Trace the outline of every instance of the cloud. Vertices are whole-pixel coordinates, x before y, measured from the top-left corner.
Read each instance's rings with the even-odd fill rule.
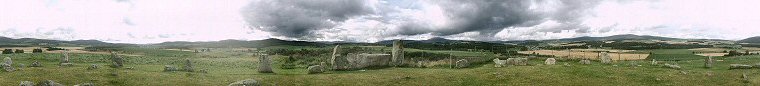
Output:
[[[544,0],[538,1],[524,0],[401,0],[376,1],[372,0],[317,0],[300,0],[296,1],[280,0],[262,0],[252,2],[243,8],[243,15],[247,22],[256,29],[266,31],[278,36],[308,40],[321,39],[352,41],[373,41],[404,36],[410,36],[428,34],[432,36],[447,36],[471,32],[476,32],[477,34],[467,33],[471,36],[479,36],[475,40],[498,40],[492,38],[495,34],[505,28],[534,26],[547,21],[553,21],[564,26],[553,28],[542,28],[541,31],[550,32],[556,32],[569,29],[586,28],[576,23],[587,14],[586,10],[596,5],[597,1],[576,1]],[[337,31],[346,31],[353,32],[347,34],[335,33]],[[349,35],[358,35],[351,33],[368,34],[360,36],[346,36]],[[369,40],[358,40],[360,39],[371,39]]]
[[[209,0],[94,0],[16,0],[0,2],[0,31],[14,31],[1,35],[13,38],[38,38],[68,40],[88,40],[92,39],[120,43],[158,43],[168,41],[207,41],[233,39],[251,40],[268,38],[268,33],[248,29],[246,24],[240,14],[240,9],[249,1],[245,0],[227,0],[223,1]],[[45,31],[61,28],[68,30],[72,34],[64,35],[55,35],[58,34],[65,34],[60,31],[52,33],[40,32],[34,31],[40,28]]]
[[[341,23],[346,20],[356,16],[371,14],[374,12],[372,8],[368,6],[364,0],[263,0],[259,1],[254,1],[247,5],[243,11],[243,15],[248,23],[255,28],[265,31],[270,32],[274,35],[290,37],[299,37],[307,35],[313,35],[312,31],[327,28],[333,28],[337,23]]]
[[[632,1],[608,0],[586,0],[582,1],[568,0],[228,0],[222,1],[208,0],[13,0],[0,3],[0,30],[3,36],[15,38],[25,37],[70,40],[91,39],[122,43],[155,43],[169,41],[208,41],[230,39],[238,39],[251,40],[271,38],[311,41],[334,41],[373,42],[392,39],[410,39],[419,40],[437,37],[466,40],[489,41],[516,40],[535,40],[565,38],[585,36],[606,36],[622,34],[632,34],[687,38],[741,39],[760,34],[760,8],[760,0],[654,0]]]

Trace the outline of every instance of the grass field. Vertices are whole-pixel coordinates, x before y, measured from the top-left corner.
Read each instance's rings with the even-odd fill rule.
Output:
[[[595,60],[599,59],[599,54],[601,53],[595,52],[591,52],[573,51],[569,51],[549,50],[534,50],[532,51],[520,51],[517,53],[526,54],[531,54],[535,53],[541,55],[550,55],[558,57],[568,58],[575,59],[583,58],[588,59],[595,59]],[[613,60],[640,60],[645,59],[649,56],[648,54],[632,53],[608,53]],[[623,50],[619,50],[618,52],[619,52]],[[627,52],[632,52],[630,51],[629,51]]]
[[[227,52],[223,54],[208,54],[212,55],[224,55],[217,58],[200,57],[201,53],[141,48],[129,48],[125,53],[143,55],[141,56],[126,56],[127,63],[124,67],[133,67],[134,69],[123,68],[119,69],[107,67],[110,62],[108,55],[96,54],[72,54],[71,59],[75,65],[71,67],[61,67],[57,66],[60,54],[53,53],[37,54],[2,54],[0,57],[11,57],[14,61],[14,66],[21,64],[29,65],[36,60],[42,62],[44,67],[24,68],[14,72],[0,72],[0,86],[7,86],[18,85],[20,81],[31,81],[38,82],[44,80],[52,80],[67,85],[90,82],[100,86],[112,86],[116,85],[135,86],[222,86],[236,81],[250,78],[255,79],[267,86],[277,85],[282,86],[330,86],[334,85],[347,86],[365,86],[369,85],[390,86],[426,86],[431,85],[454,86],[485,86],[514,85],[518,86],[545,85],[553,86],[560,85],[582,85],[586,86],[609,85],[631,85],[635,86],[670,85],[718,85],[725,86],[748,85],[760,85],[760,70],[756,69],[738,70],[728,70],[728,64],[736,63],[745,64],[754,64],[760,62],[760,56],[722,57],[715,57],[720,61],[716,62],[715,67],[710,69],[701,68],[704,62],[700,59],[688,59],[677,61],[661,61],[665,63],[681,65],[682,70],[667,69],[660,66],[650,65],[648,61],[618,61],[613,64],[606,65],[595,62],[591,65],[579,65],[576,60],[559,61],[556,65],[538,65],[543,63],[543,58],[535,58],[530,61],[533,66],[517,66],[501,68],[494,68],[492,64],[478,65],[471,68],[459,69],[437,68],[392,68],[350,71],[332,71],[322,74],[306,74],[306,68],[288,69],[274,69],[275,73],[268,73],[264,74],[256,72],[257,63],[255,57],[248,57],[244,54],[240,56],[231,56],[242,53]],[[163,72],[163,65],[173,65],[181,68],[183,59],[191,59],[196,65],[196,69],[208,69],[209,73],[171,72]],[[472,55],[492,55],[479,52],[453,51],[437,51],[443,53],[450,53]],[[91,70],[86,70],[90,64],[100,65],[101,69]],[[751,78],[746,84],[741,78],[742,73],[746,73]],[[681,70],[688,73],[681,75]],[[664,50],[670,52],[684,52]],[[563,66],[566,62],[569,66]]]
[[[654,50],[646,50],[636,51],[639,52],[647,52],[653,54],[646,58],[648,59],[663,60],[672,60],[670,61],[677,60],[694,60],[707,58],[704,56],[696,55],[693,50],[685,49],[656,49]]]

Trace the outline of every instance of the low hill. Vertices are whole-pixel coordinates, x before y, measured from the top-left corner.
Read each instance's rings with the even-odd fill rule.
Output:
[[[622,35],[616,35],[604,37],[587,37],[589,36],[573,38],[561,39],[557,39],[555,40],[564,41],[598,41],[617,40],[682,40],[678,38],[673,38],[654,36],[642,35],[624,34]]]
[[[152,44],[152,45],[164,47],[177,48],[181,48],[202,47],[224,48],[235,47],[243,47],[256,48],[272,46],[286,45],[295,46],[319,46],[324,45],[326,44],[316,42],[298,41],[280,40],[282,39],[269,38],[271,39],[257,40],[246,41],[244,40],[223,40],[219,41],[199,42],[189,42],[183,41],[169,42],[165,42],[157,44]]]
[[[737,41],[737,42],[742,43],[760,43],[760,36],[755,36],[757,37],[752,37]]]
[[[123,44],[109,43],[96,40],[77,40],[71,41],[53,40],[45,39],[25,38],[21,38],[17,39],[5,37],[0,37],[0,45],[5,46],[104,46],[125,45],[130,45],[128,44]]]

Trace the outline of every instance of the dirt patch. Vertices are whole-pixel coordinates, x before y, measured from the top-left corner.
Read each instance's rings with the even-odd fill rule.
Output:
[[[728,49],[718,48],[695,48],[693,49],[688,49],[688,50],[700,52],[722,52]]]
[[[168,50],[177,51],[181,51],[194,52],[194,50],[192,49],[162,49],[164,50]]]
[[[724,56],[728,54],[729,53],[699,53],[701,54],[697,54],[695,55],[706,56]]]
[[[636,50],[622,50],[606,49],[570,49],[571,51],[576,52],[604,52],[602,51],[607,52],[624,52],[622,53],[628,52],[632,52]]]

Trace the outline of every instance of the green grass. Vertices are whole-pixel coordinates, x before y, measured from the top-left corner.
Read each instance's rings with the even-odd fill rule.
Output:
[[[647,59],[666,60],[671,61],[690,60],[703,59],[707,57],[692,54],[694,53],[693,52],[693,51],[686,49],[657,49],[653,50],[640,50],[635,52],[648,53],[652,52],[651,53],[647,58]]]
[[[135,69],[119,69],[106,67],[110,64],[109,55],[87,54],[72,54],[73,67],[61,67],[57,66],[60,54],[2,54],[0,57],[12,57],[15,63],[21,63],[28,65],[35,60],[42,62],[45,67],[26,68],[13,72],[0,72],[0,86],[7,86],[17,85],[21,81],[31,81],[38,82],[44,80],[52,80],[67,85],[90,82],[100,86],[213,86],[227,85],[232,82],[249,78],[258,80],[267,86],[275,85],[282,86],[332,86],[336,85],[343,86],[431,86],[500,86],[504,85],[525,86],[587,85],[596,86],[622,85],[643,86],[678,85],[704,85],[713,86],[760,85],[760,69],[728,70],[728,65],[733,63],[746,64],[754,64],[760,62],[760,56],[720,57],[714,58],[721,61],[716,61],[713,68],[707,69],[702,67],[704,62],[700,59],[689,59],[677,61],[661,61],[665,63],[680,65],[683,69],[679,70],[663,68],[660,66],[650,65],[648,61],[621,61],[609,65],[601,64],[595,61],[592,65],[579,65],[576,60],[562,60],[555,65],[537,65],[543,63],[543,59],[536,59],[530,60],[533,66],[517,66],[501,68],[494,68],[493,64],[477,65],[471,68],[458,69],[438,68],[392,68],[350,71],[332,71],[322,74],[306,74],[306,68],[288,69],[274,69],[275,73],[262,74],[256,72],[257,65],[255,57],[239,56],[232,56],[236,53],[215,51],[223,54],[209,54],[213,55],[223,55],[222,58],[209,58],[197,56],[203,53],[142,49],[134,49],[130,52],[147,54],[143,56],[124,57],[127,61],[126,67],[131,67]],[[191,59],[196,65],[196,69],[207,69],[210,73],[170,72],[163,72],[163,65],[173,65],[181,68],[184,59]],[[431,51],[442,53],[454,53],[458,55],[494,55],[485,53],[460,51]],[[751,79],[749,83],[743,83],[740,77],[742,73],[747,73]],[[102,68],[95,70],[86,70],[90,64],[98,64]],[[657,50],[663,52],[672,52],[676,54],[681,51]],[[631,62],[643,66],[630,66]],[[412,51],[429,51],[423,50],[408,49]],[[688,74],[680,74],[680,71],[686,71]],[[563,66],[566,62],[572,66]],[[119,76],[111,76],[115,72]],[[706,76],[707,72],[713,76]]]
[[[455,56],[466,56],[464,57],[471,56],[479,56],[490,57],[494,57],[497,55],[490,52],[478,52],[460,51],[439,51],[429,50],[425,50],[415,49],[407,48],[403,51],[412,52],[425,52],[436,53],[447,54],[451,54]]]

